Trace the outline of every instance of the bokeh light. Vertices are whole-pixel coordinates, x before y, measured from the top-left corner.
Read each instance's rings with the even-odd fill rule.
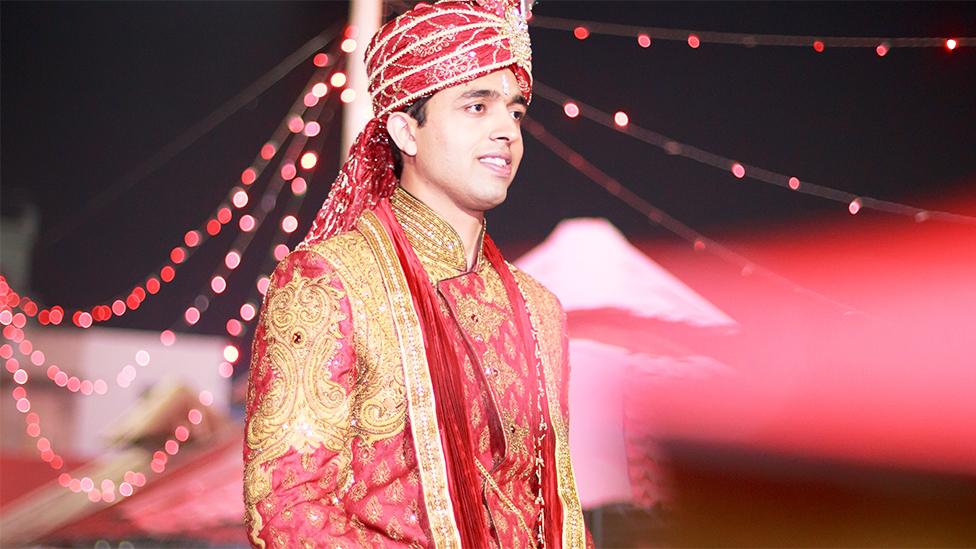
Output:
[[[737,162],[732,165],[731,170],[732,174],[737,178],[741,179],[744,178],[746,172],[744,166],[740,163]]]
[[[301,156],[300,160],[300,164],[302,168],[306,170],[310,170],[314,168],[317,163],[317,157],[316,153],[312,152],[306,152]]]

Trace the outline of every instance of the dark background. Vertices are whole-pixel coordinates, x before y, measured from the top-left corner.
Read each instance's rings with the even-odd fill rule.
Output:
[[[224,197],[301,90],[313,67],[306,62],[194,145],[97,212],[85,211],[85,204],[325,28],[346,15],[347,3],[24,3],[2,3],[2,204],[5,215],[16,215],[27,201],[40,206],[41,234],[33,262],[32,295],[48,306],[87,307],[123,296],[159,265],[188,228],[197,227]],[[951,54],[942,48],[894,49],[880,59],[872,49],[752,48],[707,44],[694,51],[683,43],[658,40],[644,50],[632,39],[593,34],[582,43],[567,32],[533,29],[534,78],[606,111],[626,110],[634,123],[724,156],[858,194],[973,215],[972,205],[954,204],[973,185],[976,174],[976,51],[962,46]],[[798,231],[821,222],[857,223],[863,218],[891,216],[868,211],[852,219],[846,206],[756,182],[676,157],[582,119],[567,120],[559,108],[539,98],[529,114],[606,171],[670,214],[718,240],[731,234]],[[964,3],[730,3],[564,2],[548,0],[536,4],[536,15],[703,30],[834,36],[976,36],[976,5]],[[673,238],[628,209],[527,137],[526,157],[508,201],[489,217],[489,229],[505,250],[520,250],[542,239],[562,217],[606,216],[634,239]],[[231,240],[227,230],[182,268],[178,283],[139,310],[109,324],[160,329],[173,323],[207,280]],[[338,127],[323,132],[323,155],[291,245],[303,237],[337,170]],[[211,306],[231,314],[267,263],[263,252],[248,256],[228,292]],[[225,315],[210,314],[195,329],[221,334]],[[55,240],[50,232],[76,216],[84,221]],[[265,230],[254,244],[258,249],[273,236]]]

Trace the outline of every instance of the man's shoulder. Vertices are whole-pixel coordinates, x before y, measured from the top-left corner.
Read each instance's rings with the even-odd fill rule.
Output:
[[[364,237],[357,230],[351,230],[321,240],[300,244],[283,259],[278,264],[276,272],[297,272],[302,276],[314,278],[330,273],[337,274],[344,284],[356,284],[359,277],[375,270],[376,259]]]
[[[561,315],[563,312],[562,306],[557,296],[535,278],[511,263],[506,261],[517,282],[525,297],[530,309],[538,311],[543,314],[553,314]]]

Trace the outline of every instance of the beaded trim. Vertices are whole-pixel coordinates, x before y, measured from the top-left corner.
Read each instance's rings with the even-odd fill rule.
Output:
[[[357,227],[376,256],[390,302],[404,369],[404,379],[411,430],[423,489],[423,500],[427,513],[433,545],[439,548],[461,548],[460,535],[454,520],[454,511],[448,487],[446,464],[439,434],[433,389],[428,366],[420,323],[410,299],[410,292],[392,244],[375,213],[366,210],[359,219]]]
[[[540,324],[547,321],[540,318],[537,312],[533,310],[532,303],[516,275],[516,281],[525,300],[536,343],[536,354],[540,357],[545,376],[545,387],[547,398],[549,415],[553,428],[556,468],[559,496],[563,513],[562,532],[562,544],[564,548],[579,549],[586,547],[585,528],[569,452],[568,427],[564,421],[559,403],[559,390],[556,385],[554,368],[559,368],[560,364],[553,364],[551,355],[542,351],[540,347]]]

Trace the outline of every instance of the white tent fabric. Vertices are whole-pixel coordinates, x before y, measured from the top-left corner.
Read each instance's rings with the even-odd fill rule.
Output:
[[[699,326],[732,325],[736,322],[629,243],[621,232],[607,220],[598,218],[578,218],[561,221],[545,241],[518,259],[516,265],[537,279],[558,296],[567,311],[613,308],[625,311],[637,317],[687,323]]]
[[[562,221],[544,242],[518,259],[516,265],[534,277],[556,294],[567,312],[608,310],[622,312],[635,318],[681,323],[697,327],[727,327],[736,325],[735,321],[630,244],[622,233],[605,219],[583,218]],[[571,379],[570,384],[570,443],[579,495],[584,508],[632,501],[633,495],[624,428],[624,387],[637,374],[645,382],[677,377],[710,376],[725,368],[715,360],[700,356],[653,356],[605,342],[574,338],[570,342]],[[616,314],[605,321],[612,331],[634,330],[634,323],[624,321]]]

